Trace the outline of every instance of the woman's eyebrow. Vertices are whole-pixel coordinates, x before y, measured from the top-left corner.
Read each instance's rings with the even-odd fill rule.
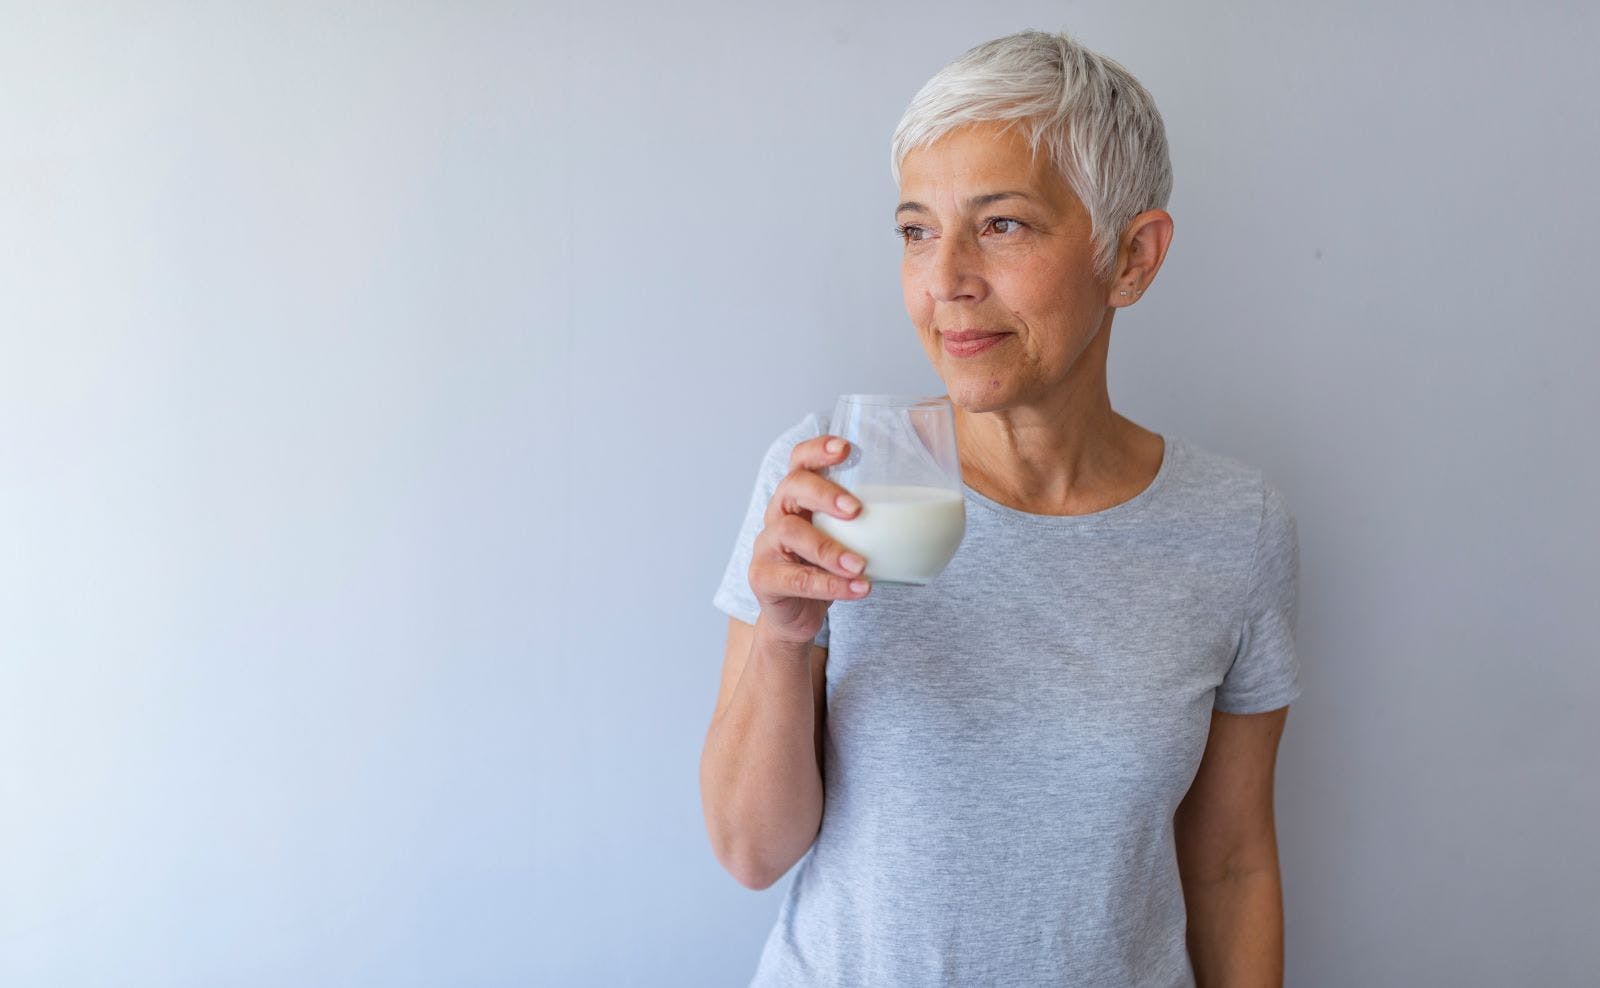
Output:
[[[968,199],[966,204],[968,209],[976,209],[1000,201],[1014,198],[1032,201],[1034,197],[1025,192],[1017,191],[1002,191],[979,195]]]
[[[1033,201],[1034,197],[1025,192],[1017,191],[1000,191],[977,195],[967,199],[965,205],[968,210],[976,209],[996,202],[1014,198]],[[898,206],[895,212],[896,217],[905,212],[929,213],[927,207],[917,201],[905,201]]]

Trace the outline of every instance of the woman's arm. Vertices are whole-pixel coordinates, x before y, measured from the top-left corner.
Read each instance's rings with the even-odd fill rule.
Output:
[[[715,857],[743,884],[755,890],[770,887],[807,852],[819,832],[823,803],[821,739],[826,717],[825,684],[826,650],[815,643],[832,600],[860,600],[870,592],[870,581],[860,578],[866,562],[810,524],[818,511],[847,520],[860,510],[859,500],[818,472],[850,455],[849,442],[826,434],[798,443],[790,453],[790,470],[773,490],[751,549],[748,581],[759,611],[754,625],[730,617],[720,691],[701,757],[702,805]]]
[[[1188,917],[1188,947],[1199,988],[1281,986],[1283,982],[1283,913],[1273,809],[1273,784],[1276,755],[1288,707],[1260,714],[1234,715],[1214,711],[1208,743],[1194,782],[1175,815],[1176,843]]]
[[[784,875],[808,850],[818,833],[823,806],[821,739],[826,717],[825,684],[826,650],[811,643],[782,643],[760,634],[758,628],[731,618],[719,695],[701,758],[702,807],[715,856],[748,889],[766,889]]]

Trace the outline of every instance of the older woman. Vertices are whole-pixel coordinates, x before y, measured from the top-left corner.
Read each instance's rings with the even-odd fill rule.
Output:
[[[954,402],[968,519],[966,538],[948,568],[928,587],[868,586],[861,561],[810,524],[816,511],[850,519],[860,505],[818,472],[849,452],[814,413],[777,438],[766,456],[744,526],[715,603],[731,617],[721,687],[702,760],[702,796],[716,857],[745,886],[765,889],[801,861],[760,960],[755,984],[1258,985],[1282,982],[1282,910],[1273,816],[1273,767],[1288,705],[1299,693],[1294,640],[1297,550],[1295,523],[1280,493],[1258,470],[1140,426],[1111,409],[1105,369],[1113,316],[1148,292],[1171,243],[1170,168],[1162,121],[1147,91],[1119,65],[1061,36],[1029,32],[982,44],[937,74],[913,100],[893,139],[905,304],[920,341]]]

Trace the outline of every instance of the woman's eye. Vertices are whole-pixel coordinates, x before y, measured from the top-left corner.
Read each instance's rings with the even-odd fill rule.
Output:
[[[1014,219],[1001,217],[990,220],[990,227],[998,233],[1010,233],[1022,228],[1021,222]]]
[[[926,229],[919,226],[911,225],[897,225],[895,229],[898,236],[904,241],[908,243],[920,241],[926,238],[927,234]]]

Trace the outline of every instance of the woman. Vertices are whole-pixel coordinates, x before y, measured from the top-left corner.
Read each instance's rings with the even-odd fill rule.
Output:
[[[954,404],[968,516],[967,536],[947,569],[928,587],[869,587],[860,560],[810,525],[815,511],[850,519],[860,505],[818,472],[849,452],[812,414],[772,444],[716,603],[731,617],[721,688],[702,760],[702,798],[714,853],[743,885],[765,889],[804,858],[761,957],[754,984],[1260,985],[1282,983],[1282,912],[1272,801],[1273,767],[1288,705],[1299,693],[1294,641],[1297,562],[1296,525],[1279,492],[1255,469],[1138,425],[1111,410],[1105,380],[1112,317],[1149,290],[1171,243],[1170,169],[1162,122],[1148,94],[1123,68],[1061,36],[1029,32],[986,43],[940,71],[914,99],[893,138],[905,306]]]

